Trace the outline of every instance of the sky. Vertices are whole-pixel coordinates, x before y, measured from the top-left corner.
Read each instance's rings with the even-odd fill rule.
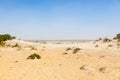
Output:
[[[114,37],[117,33],[120,33],[120,0],[0,0],[0,34],[4,34],[8,33],[17,37],[18,38],[26,40],[72,40],[79,39],[83,40],[88,39],[90,40],[99,38],[100,37],[106,37],[110,38]]]

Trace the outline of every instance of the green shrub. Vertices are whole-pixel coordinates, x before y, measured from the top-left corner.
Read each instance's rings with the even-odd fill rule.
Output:
[[[36,59],[41,59],[41,56],[35,53],[33,54],[30,55],[30,57],[29,55],[27,59],[32,59],[33,61],[36,57]]]
[[[10,36],[12,35],[6,34],[2,34],[4,35],[0,35],[0,41],[5,41],[15,39],[15,37]]]
[[[5,45],[5,42],[4,41],[15,39],[15,37],[10,36],[12,35],[6,34],[2,34],[4,35],[0,34],[0,45],[3,46]]]

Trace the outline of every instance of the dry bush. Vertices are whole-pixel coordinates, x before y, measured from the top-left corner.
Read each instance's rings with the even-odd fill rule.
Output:
[[[66,51],[73,50],[71,48],[67,48]]]
[[[103,73],[105,72],[106,67],[102,67],[98,69],[100,70],[99,71]]]
[[[31,50],[37,50],[37,48],[33,47],[31,47]]]
[[[28,59],[34,60],[36,58],[37,59],[41,59],[41,56],[35,53],[34,54],[30,54],[32,55],[28,56],[27,60]]]
[[[69,54],[65,52],[65,53],[62,54],[64,55]]]
[[[99,47],[99,45],[95,45],[95,47]]]
[[[108,47],[113,47],[113,45],[111,44],[109,44]]]
[[[21,47],[17,42],[16,44],[11,47]]]
[[[79,48],[75,48],[73,52],[74,53],[80,52],[78,51],[82,49]]]
[[[111,40],[107,38],[105,38],[104,37],[103,42],[111,42]]]
[[[118,44],[117,42],[117,46],[120,46],[119,42]]]
[[[6,43],[4,41],[0,41],[0,46],[3,47],[4,47]]]

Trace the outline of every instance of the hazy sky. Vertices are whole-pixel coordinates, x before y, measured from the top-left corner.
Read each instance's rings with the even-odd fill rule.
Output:
[[[0,0],[0,32],[1,34],[8,33],[22,39],[44,39],[42,40],[50,39],[54,40],[55,39],[96,39],[100,37],[111,37],[115,36],[116,33],[120,33],[120,0]]]

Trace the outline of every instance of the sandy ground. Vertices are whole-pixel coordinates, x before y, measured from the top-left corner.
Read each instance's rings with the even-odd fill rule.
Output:
[[[8,47],[0,47],[0,80],[120,80],[120,46],[116,44],[118,43],[116,42],[112,42],[108,43],[98,42],[94,43],[94,41],[82,42],[76,42],[62,43],[64,42],[58,43],[35,43],[22,41],[16,40],[12,40],[14,41],[8,41],[6,42]],[[41,59],[29,60],[27,60],[27,57],[35,52],[41,56]],[[77,53],[73,53],[73,52],[75,48],[80,48],[81,50],[80,49]],[[11,46],[16,44],[17,42],[21,47],[22,48],[17,47],[13,47]],[[71,48],[71,50],[66,51],[66,48]],[[108,47],[108,45],[112,45],[112,47]],[[98,47],[94,47],[97,45],[98,45]],[[68,54],[63,54],[66,53]]]

